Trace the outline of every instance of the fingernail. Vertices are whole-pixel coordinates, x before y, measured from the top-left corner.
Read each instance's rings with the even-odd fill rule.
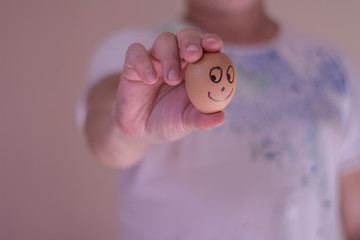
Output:
[[[171,80],[178,80],[180,78],[180,74],[179,71],[178,71],[174,69],[173,69],[169,72],[168,77],[168,79]]]
[[[186,49],[186,51],[190,52],[194,51],[198,51],[199,49],[199,47],[193,44],[191,45],[189,45]]]
[[[155,71],[150,71],[146,73],[146,80],[151,83],[155,82],[156,80],[156,76],[154,72]]]
[[[206,41],[207,42],[217,42],[217,39],[210,37],[211,38],[207,38]]]

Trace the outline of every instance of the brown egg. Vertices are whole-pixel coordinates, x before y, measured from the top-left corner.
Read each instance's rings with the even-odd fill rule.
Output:
[[[235,92],[237,82],[236,77],[236,72],[232,61],[228,56],[221,52],[214,53],[204,53],[201,59],[197,62],[188,64],[185,73],[185,80],[186,90],[192,104],[199,110],[204,113],[213,113],[224,109],[229,103],[233,97]]]

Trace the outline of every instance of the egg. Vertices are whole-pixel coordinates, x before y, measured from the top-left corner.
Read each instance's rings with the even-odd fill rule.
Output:
[[[185,85],[188,96],[192,104],[200,111],[204,113],[212,113],[220,111],[226,107],[229,104],[233,97],[236,89],[237,80],[236,79],[236,73],[233,62],[231,60],[228,56],[221,52],[205,52],[199,61],[187,65],[185,72]]]

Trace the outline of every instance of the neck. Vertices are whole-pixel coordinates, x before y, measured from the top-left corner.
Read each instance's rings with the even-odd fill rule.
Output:
[[[190,3],[188,6],[188,15],[186,16],[186,20],[190,21],[202,29],[207,32],[215,33],[226,42],[244,45],[249,45],[265,43],[270,41],[274,38],[278,31],[278,25],[266,15],[261,2],[260,2],[246,9],[235,11],[220,11],[216,9],[205,9]]]

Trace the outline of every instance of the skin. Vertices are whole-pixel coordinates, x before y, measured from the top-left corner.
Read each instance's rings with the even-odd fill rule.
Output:
[[[346,174],[342,174],[340,178],[340,191],[341,213],[343,221],[345,239],[352,240],[360,240],[360,171],[356,171]]]
[[[201,38],[198,32],[190,29],[185,29],[176,34],[166,33],[161,34],[154,42],[151,50],[147,51],[141,44],[135,43],[130,46],[125,57],[123,72],[103,80],[90,91],[88,102],[88,113],[85,126],[85,131],[90,148],[97,158],[107,165],[118,168],[124,168],[137,163],[144,154],[149,145],[160,142],[177,140],[196,130],[210,130],[221,125],[225,119],[224,113],[204,114],[195,109],[190,103],[182,80],[186,64],[199,60],[204,51],[215,52],[222,50],[223,41],[230,43],[242,45],[253,45],[265,43],[273,39],[278,31],[278,25],[265,14],[262,0],[187,0],[188,9],[186,19],[208,32]],[[341,202],[341,207],[346,238],[350,240],[360,239],[360,171],[340,176]]]

